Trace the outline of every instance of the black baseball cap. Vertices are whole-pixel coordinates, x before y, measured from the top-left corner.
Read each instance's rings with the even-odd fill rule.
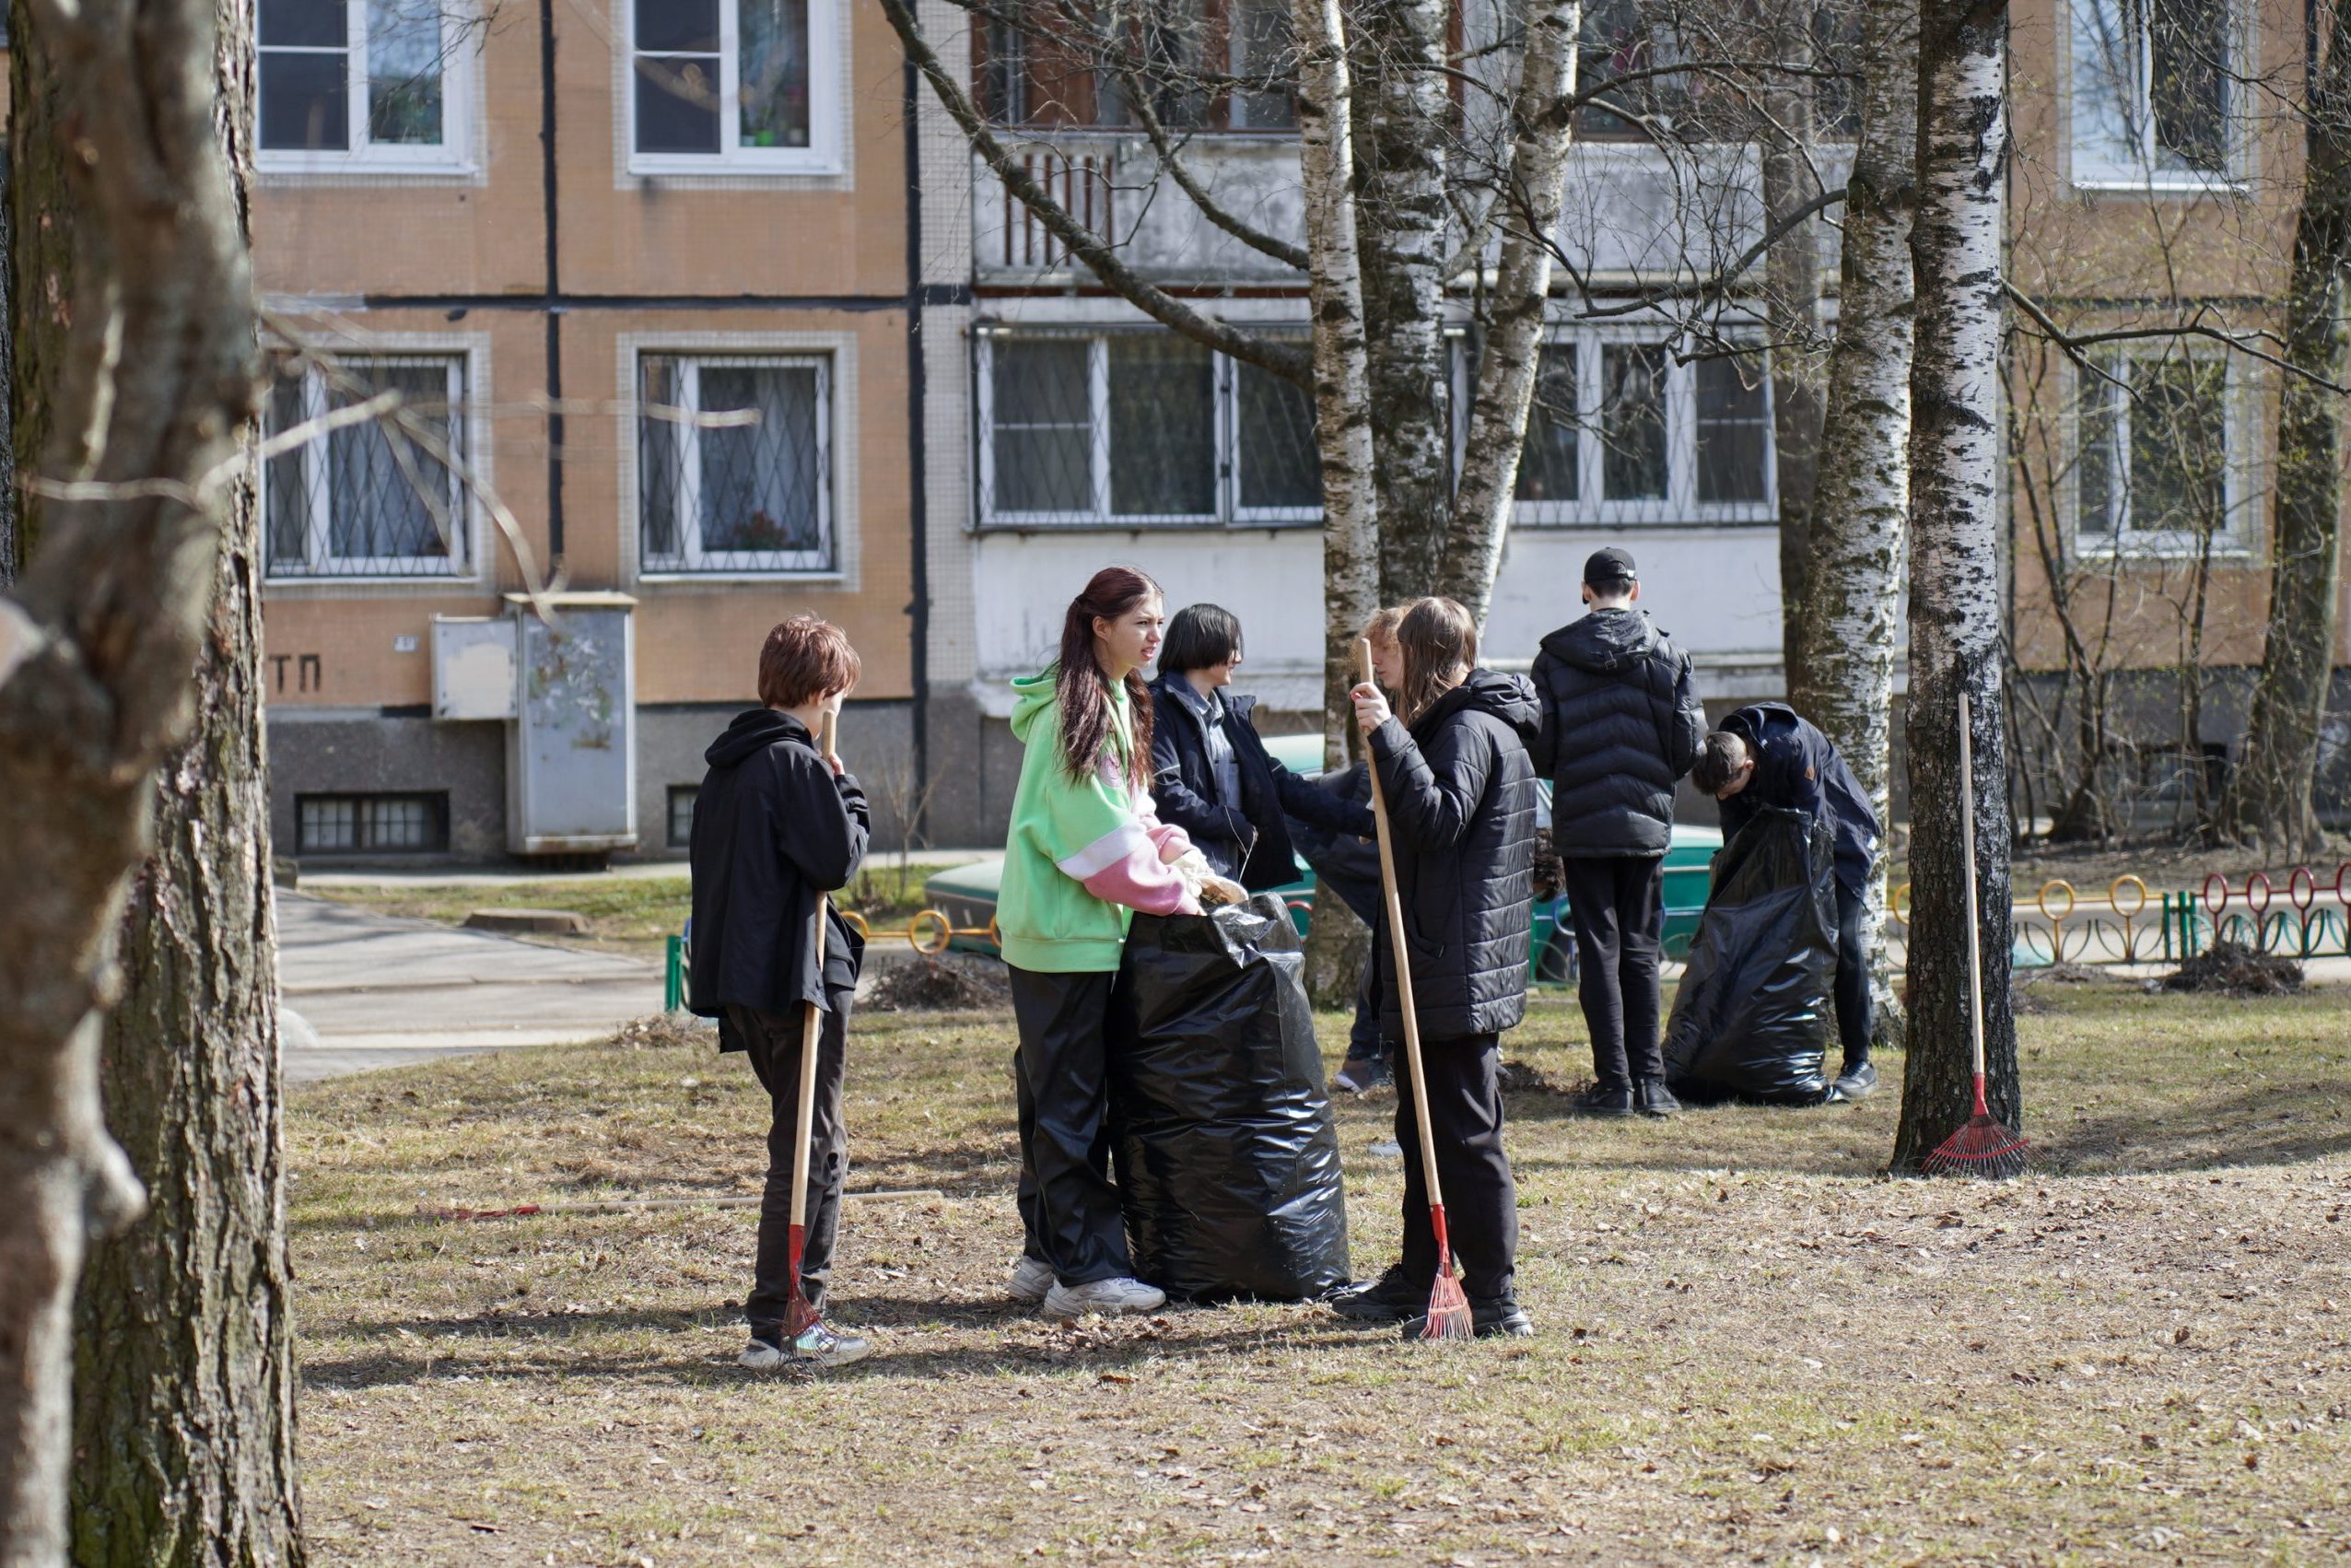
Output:
[[[1607,547],[1595,552],[1588,557],[1584,569],[1583,582],[1596,584],[1614,580],[1637,581],[1637,572],[1632,558],[1628,552],[1620,548]]]

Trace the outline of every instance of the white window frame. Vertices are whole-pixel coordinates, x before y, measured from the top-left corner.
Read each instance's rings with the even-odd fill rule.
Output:
[[[269,48],[265,53],[345,53],[348,149],[271,149],[259,146],[260,73],[256,53],[255,168],[260,173],[412,173],[443,175],[474,171],[473,119],[477,47],[472,32],[477,22],[465,0],[444,0],[440,6],[442,80],[442,139],[439,146],[369,143],[367,135],[368,117],[368,0],[345,0],[346,51],[333,51],[318,47]]]
[[[1545,334],[1542,347],[1574,346],[1576,370],[1578,497],[1574,499],[1513,500],[1513,521],[1530,527],[1709,525],[1776,521],[1776,443],[1772,422],[1772,388],[1768,375],[1762,382],[1765,430],[1763,499],[1751,501],[1702,502],[1697,497],[1696,365],[1674,357],[1680,346],[1670,334],[1634,327],[1553,328]],[[1665,413],[1667,452],[1667,492],[1665,497],[1619,500],[1604,497],[1606,445],[1593,414],[1602,406],[1602,351],[1629,344],[1664,347],[1667,357]]]
[[[2083,88],[2085,72],[2104,70],[2094,53],[2095,38],[2085,26],[2085,13],[2111,7],[2128,20],[2134,0],[2069,0],[2064,9],[2068,37],[2064,59],[2071,184],[2083,191],[2174,192],[2190,194],[2242,190],[2250,177],[2251,136],[2239,77],[2258,45],[2252,6],[2229,0],[2228,67],[2222,79],[2225,152],[2222,170],[2161,168],[2151,105],[2153,51],[2146,46],[2146,0],[2139,0],[2135,68],[2125,116],[2136,122],[2136,145],[2128,158],[2117,161],[2091,139]]]
[[[798,148],[763,148],[740,146],[740,0],[719,0],[719,150],[715,153],[642,153],[637,147],[637,97],[644,79],[637,68],[636,26],[637,0],[620,0],[626,44],[621,63],[626,167],[630,175],[838,175],[844,173],[841,82],[845,70],[839,0],[808,0],[810,146]]]
[[[834,424],[834,356],[829,353],[787,352],[703,352],[641,346],[631,358],[633,367],[649,356],[678,359],[684,408],[701,412],[700,374],[705,368],[813,369],[815,380],[818,492],[816,509],[822,548],[813,551],[707,550],[701,543],[699,526],[702,478],[699,449],[704,428],[693,423],[682,424],[679,492],[675,503],[681,545],[677,555],[655,557],[645,549],[640,515],[638,546],[643,576],[696,581],[713,577],[774,579],[834,578],[841,575],[842,544],[836,521]],[[773,564],[778,556],[789,558],[790,565]],[[646,416],[640,408],[635,415],[640,423]],[[640,431],[631,427],[632,442]]]
[[[2215,557],[2243,556],[2251,552],[2255,494],[2252,452],[2254,410],[2248,375],[2238,356],[2224,350],[2188,350],[2173,347],[2170,351],[2124,348],[2112,352],[2113,360],[2156,362],[2179,357],[2200,362],[2218,361],[2224,368],[2223,439],[2224,523],[2212,532],[2208,547]],[[2193,532],[2139,530],[2115,527],[2111,516],[2100,526],[2092,526],[2082,514],[2080,477],[2084,453],[2081,428],[2084,398],[2116,395],[2118,391],[2087,369],[2074,369],[2076,393],[2068,423],[2074,462],[2068,466],[2076,550],[2087,558],[2174,559],[2196,557],[2207,547],[2203,536]],[[2123,395],[2117,414],[2116,440],[2127,462],[2134,399]],[[2117,504],[2128,509],[2130,474],[2122,474]]]
[[[1222,501],[1225,514],[1235,526],[1277,526],[1320,523],[1323,518],[1322,506],[1247,506],[1242,501],[1243,450],[1241,435],[1240,382],[1245,368],[1240,362],[1222,354],[1216,356],[1220,422],[1225,424],[1224,455],[1221,462]],[[1311,347],[1311,338],[1303,334],[1289,340],[1301,348]],[[1312,396],[1308,398],[1309,414],[1313,413]]]
[[[1213,510],[1204,513],[1117,513],[1113,511],[1109,417],[1109,340],[1138,329],[1057,329],[1041,327],[1017,331],[989,327],[977,331],[976,391],[980,528],[1039,530],[1096,528],[1225,527],[1234,516],[1235,381],[1220,356],[1212,355],[1211,420],[1214,467]],[[1088,345],[1088,406],[1092,433],[1089,456],[1091,506],[1083,515],[997,509],[993,357],[998,342],[1015,338],[1080,339]],[[1169,332],[1173,329],[1145,327],[1142,332]]]
[[[477,535],[474,493],[456,468],[444,468],[451,489],[445,507],[451,549],[442,557],[336,556],[332,550],[331,433],[322,431],[298,449],[308,502],[302,572],[281,573],[273,543],[267,537],[269,463],[260,463],[259,494],[263,528],[264,582],[273,586],[340,584],[370,579],[411,584],[466,580],[476,575]],[[473,356],[461,349],[404,348],[348,353],[342,357],[379,366],[442,366],[447,369],[450,414],[457,462],[470,469],[475,431],[466,388],[476,369]],[[322,420],[330,407],[327,375],[312,364],[302,370],[302,422]],[[426,569],[421,564],[439,560],[439,569]]]

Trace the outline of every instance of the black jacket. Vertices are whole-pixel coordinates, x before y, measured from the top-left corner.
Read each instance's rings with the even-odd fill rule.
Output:
[[[1725,718],[1719,728],[1740,735],[1756,759],[1756,771],[1741,792],[1720,803],[1721,824],[1727,842],[1765,805],[1796,809],[1828,821],[1833,832],[1836,877],[1841,891],[1850,896],[1861,895],[1872,869],[1882,830],[1866,794],[1825,734],[1784,703],[1767,702],[1747,706]]]
[[[1538,799],[1537,776],[1526,746],[1538,731],[1538,708],[1525,679],[1480,668],[1407,728],[1392,718],[1369,738],[1388,806],[1421,1036],[1430,1041],[1500,1032],[1523,1018],[1529,956],[1532,865]],[[1383,983],[1383,1034],[1401,1039],[1402,1021],[1386,920],[1375,923]]]
[[[1369,926],[1384,920],[1377,846],[1371,834],[1369,770],[1364,763],[1358,761],[1339,771],[1325,773],[1313,781],[1316,789],[1363,809],[1366,833],[1333,832],[1299,819],[1292,826],[1295,847],[1321,880]]]
[[[1597,609],[1544,638],[1531,673],[1541,711],[1540,731],[1531,749],[1535,767],[1552,779],[1551,828],[1555,848],[1563,857],[1657,856],[1669,848],[1675,784],[1694,764],[1707,727],[1689,661],[1638,609]]]
[[[802,723],[780,712],[760,708],[741,713],[705,754],[709,768],[695,801],[690,848],[693,913],[687,1006],[698,1015],[719,1018],[730,1004],[790,1016],[805,1001],[830,1008],[825,993],[853,990],[864,944],[836,911],[830,919],[823,987],[815,983],[813,917],[819,894],[847,886],[865,854],[869,833],[868,802],[853,776],[834,777]],[[740,1048],[740,1042],[724,1039],[721,1048]]]
[[[1171,687],[1182,675],[1163,674],[1152,683],[1153,794],[1160,821],[1182,827],[1219,871],[1253,891],[1280,886],[1298,878],[1293,844],[1286,815],[1328,832],[1368,836],[1374,828],[1367,807],[1343,800],[1289,771],[1269,756],[1251,720],[1255,698],[1224,695],[1224,731],[1238,765],[1242,798],[1237,802],[1221,801],[1209,760],[1202,723]]]

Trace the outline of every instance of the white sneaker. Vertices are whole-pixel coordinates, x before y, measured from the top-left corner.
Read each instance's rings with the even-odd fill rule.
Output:
[[[792,1363],[823,1367],[848,1365],[870,1354],[869,1341],[859,1336],[840,1332],[819,1321],[789,1341],[778,1343],[754,1334],[737,1356],[738,1364],[753,1371],[769,1371]]]
[[[1016,1300],[1033,1305],[1042,1303],[1058,1281],[1050,1265],[1024,1255],[1015,1265],[1011,1273],[1008,1285],[1009,1292]]]
[[[1165,1304],[1166,1296],[1163,1291],[1131,1278],[1121,1277],[1098,1281],[1074,1287],[1057,1282],[1046,1295],[1043,1305],[1044,1316],[1061,1321],[1071,1321],[1090,1312],[1108,1316],[1155,1311]]]

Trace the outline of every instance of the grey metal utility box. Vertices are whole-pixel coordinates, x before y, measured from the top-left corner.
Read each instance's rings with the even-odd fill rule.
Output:
[[[507,724],[508,848],[520,855],[600,853],[637,847],[633,597],[614,592],[563,592],[541,596],[550,614],[543,620],[526,594],[507,594],[507,614],[494,617],[434,617],[434,717],[448,720],[504,720]]]

